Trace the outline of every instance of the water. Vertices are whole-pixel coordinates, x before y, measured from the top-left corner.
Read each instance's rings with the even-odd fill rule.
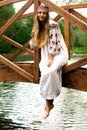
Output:
[[[39,92],[39,87],[37,84],[27,83],[20,83],[16,82],[7,83],[9,82],[3,83],[4,82],[0,83],[0,130],[44,130],[87,130],[87,93],[71,89],[63,88],[61,93],[59,97],[55,99],[54,103],[55,107],[54,108],[51,112],[49,117],[45,120],[43,118],[45,101],[44,100],[40,95]]]

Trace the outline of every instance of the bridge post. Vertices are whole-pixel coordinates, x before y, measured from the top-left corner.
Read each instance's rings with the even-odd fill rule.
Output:
[[[65,32],[64,37],[66,45],[68,49],[69,58],[70,60],[70,22],[69,21],[65,19],[65,24],[64,22],[65,25],[64,26],[65,30],[64,28]],[[69,10],[68,11],[69,13]]]
[[[40,55],[40,50],[35,47],[34,50],[34,55],[35,53],[34,60],[34,83],[39,83],[40,74],[39,67]]]

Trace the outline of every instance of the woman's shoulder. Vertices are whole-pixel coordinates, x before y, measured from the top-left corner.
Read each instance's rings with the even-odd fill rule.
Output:
[[[51,21],[50,19],[49,24],[50,29],[55,29],[53,28],[57,29],[59,27],[57,22],[56,22],[52,20]]]

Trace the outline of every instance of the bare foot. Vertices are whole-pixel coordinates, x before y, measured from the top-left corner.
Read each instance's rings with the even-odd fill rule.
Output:
[[[53,110],[54,105],[53,104],[49,107],[45,108],[45,113],[43,118],[46,119],[49,115],[52,108]]]

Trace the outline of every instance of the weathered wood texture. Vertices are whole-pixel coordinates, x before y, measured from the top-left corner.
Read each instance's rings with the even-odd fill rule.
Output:
[[[80,68],[73,70],[67,73],[63,74],[63,86],[66,87],[74,89],[83,91],[87,91],[87,67],[86,69],[84,68]]]
[[[68,64],[63,67],[63,73],[66,73],[76,69],[87,64],[87,58],[83,58],[85,59],[81,59],[77,61],[78,60],[74,61],[76,60],[68,60]]]
[[[27,79],[29,79],[32,83],[34,81],[33,78],[33,76],[23,69],[18,66],[14,63],[12,62],[0,55],[0,61],[13,70],[19,74]]]
[[[24,77],[18,73],[14,71],[14,70],[10,68],[5,65],[0,65],[0,82],[9,81],[22,82],[31,82],[29,77],[29,79],[28,79],[25,77]],[[27,63],[16,63],[16,65],[27,72],[32,75],[34,75],[34,65],[32,62],[31,64]]]
[[[87,91],[87,68],[80,68],[76,69],[66,73],[64,73],[62,77],[63,77],[62,79],[63,83],[63,87],[73,88],[74,89],[83,91]],[[13,70],[8,67],[4,65],[0,65],[0,82],[5,81],[9,81],[24,82],[31,82],[31,81],[25,78]],[[34,64],[32,63],[16,63],[16,65],[17,65],[32,75],[34,75]]]

